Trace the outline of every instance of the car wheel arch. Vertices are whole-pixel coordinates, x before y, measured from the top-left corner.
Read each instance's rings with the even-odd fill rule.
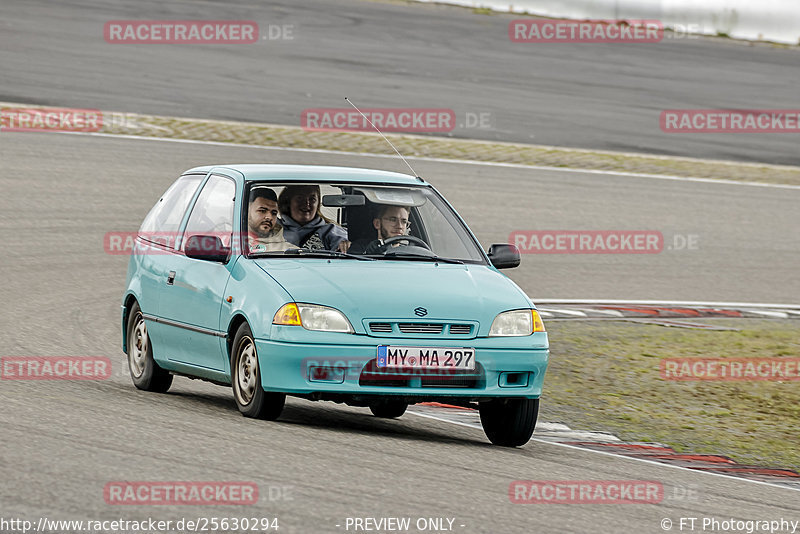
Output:
[[[124,302],[124,308],[122,320],[123,327],[122,330],[122,336],[123,352],[127,354],[127,327],[130,311],[134,304],[138,304],[138,300],[134,294],[130,293],[125,297]]]
[[[250,324],[247,318],[241,313],[236,313],[231,319],[228,327],[226,337],[227,359],[229,363],[232,356],[234,338],[240,326],[245,323]]]

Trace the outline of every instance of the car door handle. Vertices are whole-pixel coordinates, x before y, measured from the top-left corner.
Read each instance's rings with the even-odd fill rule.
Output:
[[[167,278],[167,285],[173,285],[175,279],[176,273],[175,271],[170,271]]]

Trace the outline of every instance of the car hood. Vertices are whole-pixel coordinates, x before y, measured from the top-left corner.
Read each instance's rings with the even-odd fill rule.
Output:
[[[506,277],[493,269],[482,265],[437,264],[430,262],[380,260],[372,262],[349,260],[283,259],[277,260],[259,259],[255,262],[269,275],[282,285],[296,302],[312,303],[333,307],[345,313],[355,327],[364,319],[463,320],[483,322],[492,321],[497,314],[503,311],[528,307],[532,304],[519,287]],[[424,308],[427,314],[420,316],[415,313],[416,308]]]

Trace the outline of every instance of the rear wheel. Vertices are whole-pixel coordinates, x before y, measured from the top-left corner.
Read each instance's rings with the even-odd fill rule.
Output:
[[[265,392],[261,384],[261,374],[256,347],[249,325],[244,323],[238,329],[233,342],[231,360],[232,385],[235,399],[239,411],[246,417],[270,420],[275,420],[281,415],[285,402],[285,394]]]
[[[386,400],[370,404],[369,408],[376,417],[385,418],[396,418],[402,416],[405,412],[408,406],[408,404],[401,401],[396,401]]]
[[[515,447],[523,445],[530,440],[538,417],[539,399],[500,399],[479,403],[479,409],[481,422],[485,433],[493,444],[501,446]]]
[[[147,391],[165,393],[170,388],[173,378],[169,372],[161,368],[153,359],[152,348],[147,331],[147,327],[138,303],[134,302],[128,315],[127,334],[127,352],[129,369],[133,383],[137,388]]]

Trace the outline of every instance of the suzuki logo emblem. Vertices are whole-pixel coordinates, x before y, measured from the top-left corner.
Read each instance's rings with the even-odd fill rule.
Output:
[[[428,313],[427,309],[426,309],[422,307],[418,307],[414,309],[414,313],[418,316],[422,317],[427,315]]]

